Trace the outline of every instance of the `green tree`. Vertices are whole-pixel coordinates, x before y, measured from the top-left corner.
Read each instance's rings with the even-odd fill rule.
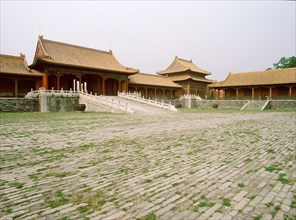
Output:
[[[268,70],[273,69],[278,69],[291,68],[296,67],[296,57],[294,56],[292,56],[288,58],[284,57],[280,58],[280,60],[276,63],[273,64],[273,68],[268,68]]]

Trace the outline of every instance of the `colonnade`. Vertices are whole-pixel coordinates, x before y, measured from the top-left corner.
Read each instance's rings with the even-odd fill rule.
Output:
[[[213,95],[215,99],[226,99],[233,98],[237,100],[244,99],[250,99],[252,100],[259,99],[263,100],[268,99],[272,100],[272,99],[277,97],[278,96],[285,96],[288,98],[293,98],[296,94],[296,87],[291,85],[287,85],[283,86],[279,86],[259,87],[242,87],[217,89],[211,90],[213,91]]]

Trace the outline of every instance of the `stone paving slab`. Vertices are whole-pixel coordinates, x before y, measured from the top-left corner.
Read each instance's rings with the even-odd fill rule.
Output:
[[[47,113],[16,113],[0,114],[0,219],[157,219],[296,219],[295,146],[295,129],[296,115],[291,112],[197,112],[189,111],[185,112],[148,115],[133,115],[90,113]]]

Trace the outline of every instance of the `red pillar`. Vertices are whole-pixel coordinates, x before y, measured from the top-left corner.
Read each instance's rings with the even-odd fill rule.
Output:
[[[105,82],[106,78],[102,78],[102,95],[105,95]]]
[[[127,93],[129,89],[128,88],[128,80],[126,80],[126,91]]]
[[[57,76],[57,90],[60,90],[61,89],[60,80],[61,75],[59,73]]]
[[[44,72],[42,81],[42,85],[47,91],[48,89],[48,75],[49,74],[45,73]]]
[[[119,84],[119,89],[118,87],[119,92],[122,92],[122,81],[120,79]]]
[[[14,96],[17,97],[18,97],[18,80],[16,79],[14,80],[15,84]]]
[[[98,77],[98,95],[102,94],[101,91],[101,78]]]

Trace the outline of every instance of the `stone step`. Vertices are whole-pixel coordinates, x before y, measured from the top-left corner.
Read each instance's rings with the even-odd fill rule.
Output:
[[[243,109],[244,110],[261,110],[264,105],[265,105],[266,101],[267,100],[261,101],[263,100],[252,100],[254,101],[249,101]]]

